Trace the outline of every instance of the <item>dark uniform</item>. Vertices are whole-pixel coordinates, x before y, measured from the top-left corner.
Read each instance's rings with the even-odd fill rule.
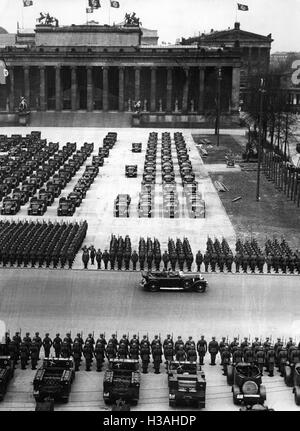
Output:
[[[239,348],[235,349],[232,355],[232,359],[233,363],[238,364],[236,363],[242,362],[242,356],[243,358],[242,350]]]
[[[32,344],[31,342],[30,352],[31,360],[32,370],[35,370],[36,368],[39,356],[39,346],[37,342],[33,339]]]
[[[138,360],[139,358],[139,346],[137,342],[132,342],[134,343],[130,343],[129,350],[129,358],[132,359]]]
[[[96,254],[96,251],[93,245],[92,245],[89,247],[90,253],[91,264],[94,265],[95,258]]]
[[[202,254],[200,250],[198,250],[198,251],[195,258],[196,263],[197,267],[197,271],[200,272],[202,261],[203,263],[203,258]]]
[[[159,374],[160,372],[160,364],[162,361],[162,351],[161,346],[158,342],[153,346],[152,350],[152,354],[153,362],[154,366],[155,374]]]
[[[204,255],[203,259],[205,267],[205,272],[208,272],[208,268],[210,261],[210,255],[206,252]]]
[[[258,350],[255,356],[255,362],[258,367],[260,371],[261,375],[263,375],[263,369],[265,362],[265,353],[263,348],[261,345]]]
[[[48,358],[50,354],[50,350],[53,343],[50,337],[49,338],[49,333],[47,333],[46,332],[45,337],[42,343],[43,347],[44,347],[45,357]]]
[[[186,357],[188,361],[191,361],[196,362],[197,360],[197,353],[194,345],[191,345],[188,349],[186,353]]]
[[[108,360],[116,358],[117,348],[112,341],[109,341],[106,350],[106,356]]]
[[[140,351],[140,355],[142,362],[142,367],[143,373],[148,373],[148,367],[150,360],[150,346],[145,343],[141,343]]]
[[[173,346],[171,342],[167,342],[166,345],[164,342],[164,356],[166,361],[173,361],[174,357],[174,350]]]
[[[96,254],[95,258],[96,256],[97,265],[97,269],[101,269],[101,267],[102,253],[100,249],[98,249],[96,253]]]
[[[251,364],[254,362],[254,351],[249,346],[244,349],[244,361]]]
[[[236,254],[233,260],[234,260],[235,264],[235,269],[236,267],[235,272],[237,273],[239,272],[241,264],[241,257],[240,253],[236,253]]]
[[[82,351],[82,344],[76,339],[75,338],[72,348],[72,355],[74,359],[75,369],[75,371],[79,371],[80,363],[81,363]]]
[[[57,333],[56,336],[53,341],[53,345],[55,352],[55,357],[58,358],[59,358],[61,354],[62,340],[59,333]]]
[[[136,265],[138,261],[138,255],[136,251],[134,250],[131,256],[131,258],[133,266],[133,270],[135,271],[136,269]]]
[[[105,250],[102,256],[102,257],[106,271],[108,268],[108,263],[110,259],[110,256],[107,250]]]
[[[267,268],[267,272],[270,273],[273,265],[273,258],[271,254],[268,254],[266,257]]]
[[[201,336],[201,338],[197,343],[197,350],[199,358],[199,361],[200,365],[204,365],[204,358],[207,351],[207,343],[203,336]]]
[[[215,363],[217,352],[218,354],[219,347],[218,343],[215,339],[215,337],[212,337],[212,341],[209,342],[208,346],[208,350],[211,356],[211,361],[210,365],[216,365]]]
[[[84,248],[82,256],[82,260],[84,265],[84,269],[87,269],[88,268],[89,256],[90,258],[89,253],[89,252],[86,248],[85,250]]]
[[[20,346],[20,353],[21,365],[21,369],[26,369],[27,362],[29,357],[29,351],[28,347],[24,341],[23,341]]]
[[[169,259],[169,255],[167,251],[165,251],[162,256],[162,258],[164,265],[164,270],[165,270],[169,269],[166,267],[168,267]]]
[[[103,343],[99,341],[96,343],[95,350],[95,354],[97,370],[98,372],[102,371],[102,366],[104,361],[105,353],[105,347]]]
[[[180,345],[178,351],[176,353],[176,361],[177,361],[181,362],[186,360],[187,358],[186,351],[185,353],[184,349],[182,345]]]
[[[284,368],[288,359],[287,350],[284,346],[279,352],[278,357],[278,361],[279,369],[281,377],[285,376],[284,375]]]
[[[13,340],[11,340],[8,345],[8,353],[13,363],[13,367],[15,367],[16,364],[18,359],[18,348],[17,343]]]
[[[40,336],[39,337],[39,332],[36,332],[35,334],[35,338],[34,336],[32,341],[35,341],[38,346],[38,353],[40,356],[40,350],[42,346],[42,340]],[[40,359],[39,355],[38,357],[38,361]]]
[[[273,347],[271,345],[270,347],[266,353],[265,358],[267,370],[269,372],[269,376],[272,377],[274,376],[275,355],[275,351]]]
[[[227,367],[230,363],[231,358],[231,354],[228,347],[226,345],[222,351],[221,356],[221,363],[223,366],[223,375],[227,376]]]
[[[90,343],[88,343],[84,345],[83,350],[83,354],[85,358],[86,364],[86,371],[91,371],[91,366],[93,358],[93,345]]]

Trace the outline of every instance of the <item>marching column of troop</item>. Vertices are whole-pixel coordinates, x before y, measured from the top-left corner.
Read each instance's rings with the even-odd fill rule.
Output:
[[[110,248],[102,253],[100,249],[96,251],[93,245],[88,248],[84,245],[82,259],[86,269],[90,260],[93,266],[95,258],[99,269],[101,269],[101,263],[103,259],[104,269],[114,270],[117,262],[117,269],[130,269],[130,262],[132,262],[132,270],[137,270],[137,263],[142,271],[146,268],[151,271],[154,265],[155,271],[167,270],[169,265],[173,271],[179,270],[213,272],[224,272],[247,273],[264,272],[265,268],[268,274],[272,272],[279,273],[279,269],[282,273],[300,274],[300,251],[292,251],[285,238],[280,242],[276,239],[266,240],[264,253],[255,239],[243,241],[237,239],[234,255],[225,237],[220,242],[217,238],[213,240],[208,236],[204,256],[199,249],[194,257],[189,241],[186,237],[182,240],[178,237],[175,242],[172,238],[168,239],[167,248],[162,254],[160,243],[156,238],[152,239],[148,237],[146,241],[142,236],[139,241],[138,252],[132,249],[130,237],[126,235],[125,239],[111,235]],[[192,267],[195,259],[195,268]]]
[[[20,359],[21,369],[26,369],[30,360],[32,370],[35,370],[40,359],[42,347],[46,358],[51,356],[65,358],[74,357],[75,371],[79,370],[82,361],[84,358],[86,371],[90,371],[94,358],[96,362],[96,368],[98,372],[102,371],[103,363],[112,359],[131,359],[140,360],[143,373],[147,373],[152,358],[154,373],[159,374],[161,365],[164,357],[165,363],[175,360],[180,362],[185,361],[199,361],[199,365],[204,365],[205,355],[210,354],[210,365],[214,366],[219,355],[220,363],[223,368],[223,374],[227,375],[227,365],[243,362],[257,365],[262,376],[265,368],[270,377],[274,377],[274,368],[277,367],[280,374],[284,376],[284,367],[287,363],[294,364],[300,362],[300,343],[296,344],[291,336],[286,343],[279,337],[274,344],[271,337],[267,337],[264,341],[257,337],[251,342],[246,336],[240,343],[239,337],[235,337],[229,342],[228,337],[224,337],[218,342],[214,336],[208,343],[203,334],[198,341],[194,341],[192,335],[185,341],[179,335],[175,342],[169,333],[162,342],[161,335],[155,335],[151,342],[148,335],[143,335],[141,339],[135,333],[130,339],[129,334],[125,334],[118,340],[117,333],[112,334],[108,341],[106,341],[105,334],[101,333],[95,342],[94,334],[90,333],[84,341],[82,333],[78,333],[73,341],[69,331],[63,339],[58,332],[52,340],[47,332],[42,340],[38,331],[31,339],[30,333],[26,333],[22,340],[21,332],[16,332],[12,339],[7,332],[5,338],[5,343],[0,345],[0,355],[9,355],[12,359],[15,367]]]

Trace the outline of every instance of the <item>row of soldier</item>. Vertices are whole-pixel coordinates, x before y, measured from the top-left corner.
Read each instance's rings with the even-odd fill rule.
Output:
[[[155,335],[150,343],[148,335],[143,335],[141,340],[135,333],[131,339],[125,333],[118,341],[117,334],[112,334],[110,340],[106,341],[105,334],[101,334],[96,341],[93,334],[89,333],[85,341],[81,333],[77,333],[76,337],[72,340],[70,331],[63,339],[58,332],[54,339],[50,338],[47,332],[43,340],[37,331],[32,339],[28,332],[22,340],[20,332],[16,332],[11,340],[8,332],[6,333],[5,342],[1,347],[1,354],[10,355],[16,365],[20,358],[22,370],[26,368],[30,359],[33,371],[37,367],[37,363],[40,358],[40,351],[43,346],[45,357],[49,357],[52,347],[56,357],[66,358],[73,357],[76,371],[78,371],[83,357],[85,358],[86,371],[90,371],[93,360],[95,357],[97,371],[101,371],[105,361],[115,358],[122,359],[132,359],[141,360],[143,373],[147,373],[149,364],[152,356],[154,370],[156,374],[160,373],[160,365],[164,356],[165,361],[199,361],[199,365],[204,365],[204,359],[208,352],[210,356],[210,365],[216,365],[216,356],[220,354],[220,361],[225,376],[228,364],[235,364],[243,361],[252,364],[256,364],[262,375],[264,366],[272,378],[274,374],[274,367],[277,366],[282,376],[287,362],[295,364],[300,361],[300,341],[298,345],[291,337],[286,343],[279,337],[274,345],[270,336],[263,342],[257,336],[252,342],[246,336],[241,343],[238,337],[234,337],[233,341],[229,342],[228,337],[223,337],[219,343],[214,336],[208,343],[203,335],[196,343],[190,335],[185,343],[180,335],[175,342],[169,333],[162,343],[160,335]]]
[[[255,239],[243,242],[238,239],[235,246],[236,253],[234,255],[228,244],[227,240],[223,238],[221,242],[217,239],[208,238],[206,251],[203,255],[199,249],[195,256],[195,270],[200,271],[204,269],[205,272],[216,272],[217,268],[222,273],[225,269],[229,272],[233,272],[233,263],[235,266],[235,272],[255,273],[256,267],[260,273],[264,273],[264,265],[266,264],[267,273],[271,273],[272,268],[276,274],[281,270],[283,274],[288,271],[293,274],[296,270],[300,274],[300,252],[297,250],[293,253],[284,238],[280,244],[276,239],[266,241],[265,253],[262,252]],[[107,249],[102,253],[100,249],[96,251],[93,246],[89,253],[87,248],[83,249],[84,252],[82,258],[84,263],[84,267],[87,268],[90,259],[93,266],[95,260],[97,261],[98,269],[101,269],[102,259],[106,270],[110,262],[110,269],[115,269],[115,261],[117,260],[117,269],[121,270],[124,262],[126,271],[130,269],[130,260],[132,263],[132,269],[136,271],[138,262],[140,270],[144,270],[146,262],[148,270],[152,270],[153,263],[157,271],[161,270],[161,261],[165,270],[167,270],[169,264],[174,272],[177,268],[183,272],[185,264],[188,271],[192,271],[192,265],[194,261],[194,257],[187,238],[184,238],[183,243],[178,237],[175,244],[174,239],[168,238],[168,249],[161,255],[159,241],[154,238],[154,246],[150,237],[146,241],[140,237],[138,253],[135,249],[132,253],[130,248],[123,252],[119,245],[118,251],[108,252]],[[116,239],[113,235],[111,240],[119,244],[123,241],[122,237]]]

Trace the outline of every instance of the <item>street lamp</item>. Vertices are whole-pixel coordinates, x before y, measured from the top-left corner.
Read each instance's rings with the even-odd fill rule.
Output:
[[[265,92],[266,94],[265,86],[265,82],[264,78],[261,78],[260,83],[259,93],[260,95],[260,100],[259,121],[259,131],[258,152],[258,156],[257,177],[257,184],[256,197],[256,201],[260,201],[260,169],[261,165],[262,143],[262,129],[263,121],[262,123],[263,117],[263,99]]]
[[[216,126],[217,142],[217,146],[219,146],[220,136],[219,130],[220,128],[220,114],[221,108],[220,103],[221,87],[222,73],[222,69],[220,68],[218,68],[217,83],[217,104],[216,102],[217,107]]]

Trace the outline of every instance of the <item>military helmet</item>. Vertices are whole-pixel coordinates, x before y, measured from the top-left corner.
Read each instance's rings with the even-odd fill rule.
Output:
[[[145,335],[143,335],[143,339],[147,339],[147,336]]]
[[[77,333],[77,337],[79,337],[80,339],[81,334],[79,333]]]
[[[178,338],[179,341],[181,338],[181,336],[176,337]]]
[[[58,333],[57,332],[56,337],[59,337],[61,335]]]
[[[192,340],[192,336],[189,336],[188,339],[191,340]]]
[[[36,332],[35,335],[38,336],[39,336],[39,332]]]
[[[46,333],[45,335],[46,337],[49,336],[49,333]]]
[[[216,337],[214,336],[213,335],[212,340],[215,340]]]
[[[101,332],[100,337],[104,337],[104,334],[102,333]]]
[[[66,336],[70,336],[71,334],[70,333],[66,333]]]
[[[29,336],[31,334],[28,332],[26,332],[26,336]]]

